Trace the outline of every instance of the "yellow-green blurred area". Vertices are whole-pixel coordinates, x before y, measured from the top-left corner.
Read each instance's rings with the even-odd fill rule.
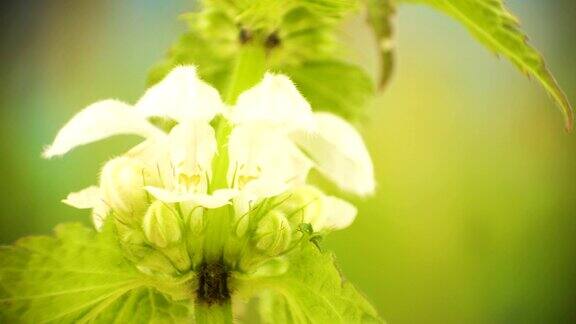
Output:
[[[540,87],[474,42],[460,25],[428,8],[407,6],[399,9],[396,41],[398,46],[396,73],[389,88],[374,104],[362,130],[374,158],[379,187],[376,196],[358,201],[359,216],[351,228],[331,235],[324,245],[336,252],[343,273],[369,297],[389,323],[576,323],[576,135],[564,133],[561,115]],[[65,221],[88,221],[89,212],[72,209],[59,202],[69,193],[96,182],[101,164],[138,140],[134,138],[113,139],[78,149],[63,158],[47,161],[40,158],[41,149],[52,140],[57,131],[76,111],[101,98],[117,98],[133,103],[143,91],[148,70],[185,28],[175,17],[195,7],[189,0],[23,1],[3,2],[0,15],[1,52],[0,61],[0,243],[9,243],[24,235],[49,233],[55,224]],[[576,102],[576,3],[572,0],[509,0],[508,5],[519,16],[534,45],[540,48],[572,102]],[[371,55],[366,48],[349,49],[361,60]],[[349,45],[363,38],[348,30]]]

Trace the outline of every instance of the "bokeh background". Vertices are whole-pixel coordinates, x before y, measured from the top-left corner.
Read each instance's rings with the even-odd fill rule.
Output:
[[[342,270],[372,300],[389,323],[576,323],[576,135],[563,132],[561,115],[540,88],[472,40],[461,26],[428,8],[407,6],[400,8],[397,20],[398,63],[392,85],[374,104],[362,128],[375,161],[379,187],[375,197],[357,201],[361,213],[352,228],[332,235],[326,243],[338,256]],[[52,140],[57,130],[80,108],[99,99],[112,97],[134,102],[143,91],[147,72],[185,28],[174,17],[195,7],[190,0],[156,1],[152,0],[48,1],[21,0],[2,2],[0,16],[0,243],[5,244],[25,235],[49,233],[55,224],[65,221],[88,221],[88,214],[58,203],[67,193],[94,183],[101,164],[138,140],[134,138],[114,139],[76,150],[64,158],[47,161],[40,158],[41,149]],[[573,0],[508,0],[508,4],[520,18],[533,43],[541,49],[573,104],[576,100],[576,4]],[[370,50],[361,47],[349,50],[357,60],[369,61]],[[355,27],[344,30],[350,44],[363,44]]]

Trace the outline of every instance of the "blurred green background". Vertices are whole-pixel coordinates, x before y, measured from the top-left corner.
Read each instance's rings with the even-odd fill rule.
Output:
[[[541,89],[520,74],[508,63],[497,59],[478,45],[458,24],[428,8],[405,6],[398,11],[398,63],[392,85],[374,104],[363,131],[375,161],[379,187],[375,197],[357,202],[361,211],[353,227],[331,235],[326,244],[337,253],[343,273],[366,293],[390,323],[576,323],[576,199],[576,138],[563,132],[561,115]],[[9,243],[24,235],[49,233],[54,224],[64,221],[88,221],[88,213],[69,208],[59,202],[67,193],[94,183],[102,163],[138,140],[134,138],[114,139],[76,150],[62,159],[41,160],[40,151],[75,112],[95,100],[112,97],[134,102],[143,91],[147,71],[185,28],[174,17],[195,7],[189,0],[155,1],[151,0],[51,1],[22,0],[2,3],[0,18],[1,51],[0,118],[0,243]],[[521,19],[534,44],[541,49],[573,104],[576,100],[576,1],[510,0],[508,4]],[[370,61],[371,55],[366,48],[351,50],[358,60]],[[349,41],[363,44],[354,27],[344,32]]]

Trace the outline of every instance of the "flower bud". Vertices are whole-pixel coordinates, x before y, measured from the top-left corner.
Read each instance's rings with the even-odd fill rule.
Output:
[[[295,225],[303,223],[307,223],[312,225],[315,230],[316,226],[322,216],[322,199],[324,195],[320,190],[312,186],[302,186],[286,194],[286,197],[279,197],[279,200],[283,202],[276,208],[283,212],[289,219],[292,225]]]
[[[282,212],[276,210],[272,210],[259,222],[255,234],[256,244],[256,248],[270,256],[275,256],[280,254],[287,249],[291,241],[292,232],[290,224]]]
[[[143,230],[148,241],[160,248],[165,248],[170,244],[180,241],[182,235],[181,226],[181,220],[176,211],[161,201],[156,201],[147,209],[143,222]]]
[[[116,231],[121,242],[134,246],[137,245],[143,245],[145,241],[144,235],[139,227],[135,228],[136,227],[129,226],[121,222],[117,221],[115,223]]]
[[[203,221],[204,213],[204,209],[202,208],[198,208],[198,207],[193,209],[186,215],[188,215],[187,220],[189,227],[190,233],[194,236],[198,236],[203,232],[204,228],[204,219]]]
[[[153,185],[156,183],[155,179],[142,162],[137,160],[125,157],[120,157],[107,162],[102,171],[100,182],[103,198],[106,203],[112,210],[115,216],[121,221],[128,224],[138,223],[147,208],[149,201],[148,195],[144,188],[147,185]]]

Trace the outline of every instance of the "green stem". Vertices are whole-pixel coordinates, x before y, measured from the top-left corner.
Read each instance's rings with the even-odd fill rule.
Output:
[[[247,89],[253,86],[261,80],[266,69],[266,53],[263,46],[251,43],[248,43],[243,45],[238,55],[234,69],[231,76],[225,96],[225,102],[230,105],[233,105],[240,94]],[[206,226],[204,251],[208,262],[217,261],[221,256],[224,244],[230,229],[233,216],[229,206],[225,206],[220,208],[211,210],[207,210],[204,217]],[[212,177],[210,185],[209,192],[229,187],[227,180],[229,166],[228,145],[228,138],[232,130],[233,126],[226,118],[220,118],[216,126],[216,137],[218,145],[218,152],[212,163]]]
[[[264,47],[249,43],[243,45],[237,58],[225,96],[225,102],[230,105],[234,104],[241,93],[253,86],[262,79],[266,68],[266,55]],[[216,209],[208,209],[204,214],[205,227],[204,246],[204,259],[207,269],[212,265],[223,264],[222,260],[224,247],[229,235],[233,221],[233,210],[231,206],[224,206]],[[225,118],[220,118],[216,125],[216,137],[218,145],[218,152],[212,163],[212,179],[210,184],[209,193],[219,189],[228,188],[227,177],[229,166],[228,145],[228,138],[234,126]],[[224,287],[224,299],[213,302],[197,299],[195,314],[197,323],[223,324],[232,323],[232,318],[231,302],[228,289]],[[201,283],[206,287],[200,287],[209,297],[213,292],[209,290],[214,288],[215,283]],[[217,286],[227,287],[221,283]],[[227,280],[226,274],[223,280]]]
[[[209,305],[200,303],[196,303],[195,308],[195,313],[196,323],[203,324],[233,324],[232,308],[231,303],[229,300],[228,302],[220,304],[215,304]]]
[[[222,261],[224,246],[230,232],[233,220],[232,210],[231,212],[232,206],[224,206],[219,208],[206,210],[204,216],[205,223],[204,242],[204,261],[208,263],[216,263]]]
[[[231,79],[228,85],[227,91],[224,99],[227,104],[234,104],[238,96],[244,91],[258,83],[262,78],[266,69],[266,52],[263,45],[248,43],[243,45],[238,55]]]
[[[264,46],[248,43],[243,45],[236,60],[235,66],[228,84],[227,90],[225,94],[225,102],[230,105],[234,105],[238,97],[242,92],[252,87],[261,80],[266,69],[266,54]],[[227,146],[229,136],[232,130],[232,126],[229,121],[224,118],[220,118],[216,127],[216,137],[218,145],[218,153],[213,162],[213,175],[210,187],[210,192],[219,189],[228,188],[227,177],[227,173],[229,162]]]

